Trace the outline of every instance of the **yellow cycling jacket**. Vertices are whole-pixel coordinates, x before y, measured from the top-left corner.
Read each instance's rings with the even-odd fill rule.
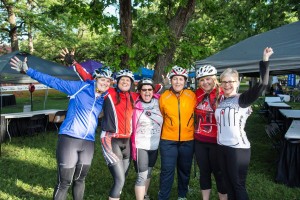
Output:
[[[194,109],[196,105],[196,97],[193,91],[187,89],[183,89],[178,97],[170,90],[165,91],[160,98],[160,109],[164,119],[161,137],[161,139],[176,141],[188,141],[194,139]]]

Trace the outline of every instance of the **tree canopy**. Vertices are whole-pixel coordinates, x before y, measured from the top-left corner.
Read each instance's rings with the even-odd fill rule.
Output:
[[[146,1],[138,0],[108,0],[104,1],[96,0],[89,1],[85,0],[39,0],[35,1],[29,0],[1,0],[0,9],[0,31],[1,44],[10,43],[12,50],[27,51],[37,56],[57,62],[58,53],[61,48],[76,48],[76,60],[81,61],[88,59],[97,60],[114,67],[114,69],[127,68],[134,70],[141,66],[148,66],[155,70],[154,81],[161,81],[161,75],[167,72],[175,64],[189,69],[195,61],[207,57],[250,36],[299,20],[300,12],[300,3],[296,0],[207,0],[203,1],[195,0],[150,0]],[[108,7],[114,9],[118,12],[117,16],[107,12]]]

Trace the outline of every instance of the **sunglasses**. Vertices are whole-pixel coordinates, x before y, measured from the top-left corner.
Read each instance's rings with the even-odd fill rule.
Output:
[[[154,90],[151,88],[148,89],[142,89],[140,90],[144,92],[149,91],[150,92]]]

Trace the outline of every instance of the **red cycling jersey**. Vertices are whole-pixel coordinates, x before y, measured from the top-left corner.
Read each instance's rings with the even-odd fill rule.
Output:
[[[129,138],[131,134],[132,130],[132,123],[133,107],[130,98],[135,102],[139,95],[138,93],[127,91],[129,92],[124,92],[120,91],[116,88],[109,88],[108,93],[109,93],[107,97],[104,101],[103,110],[104,114],[101,125],[102,130],[110,133],[106,133],[111,135],[112,137],[119,138]],[[75,63],[74,69],[83,80],[93,79],[92,75],[85,70],[79,63]],[[118,104],[117,95],[119,94],[120,100]]]

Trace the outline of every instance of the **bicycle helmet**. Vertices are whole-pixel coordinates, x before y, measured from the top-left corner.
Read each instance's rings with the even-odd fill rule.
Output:
[[[120,70],[118,73],[117,71],[116,78],[118,80],[122,77],[124,76],[129,77],[132,81],[133,83],[135,79],[134,80],[134,76],[133,72],[127,69],[122,69],[124,70]]]
[[[148,85],[152,86],[153,89],[155,89],[155,87],[152,79],[148,78],[142,78],[138,83],[137,90],[141,90],[141,89],[143,85]]]
[[[108,78],[112,80],[113,80],[112,74],[113,74],[110,68],[111,67],[105,66],[94,70],[93,74],[93,78],[99,78],[103,77],[104,78]]]
[[[187,79],[188,77],[188,70],[183,68],[176,65],[171,69],[171,70],[169,74],[169,79],[173,79],[171,78],[176,75],[183,76]]]
[[[207,76],[209,76],[216,75],[217,73],[217,71],[215,67],[211,65],[203,65],[205,66],[201,66],[196,72],[196,77],[197,79],[200,78]]]

